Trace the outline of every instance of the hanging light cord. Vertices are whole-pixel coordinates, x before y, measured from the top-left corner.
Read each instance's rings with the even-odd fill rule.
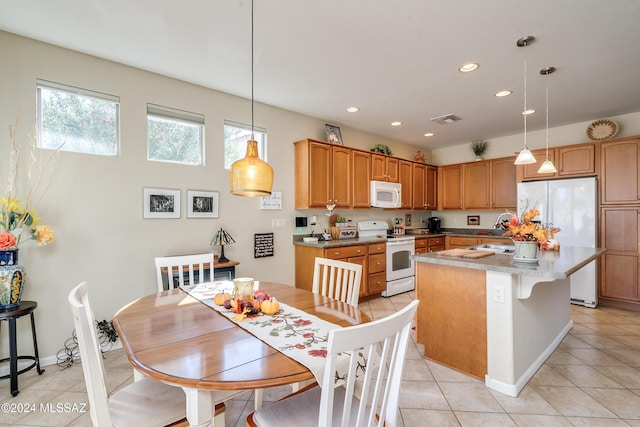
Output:
[[[255,141],[254,130],[254,0],[252,0],[251,5],[251,139]]]
[[[527,62],[525,57],[524,64],[524,108],[523,112],[524,118],[524,145],[525,149],[528,149],[527,142]],[[524,45],[526,48],[526,41]]]
[[[548,120],[549,116],[549,104],[548,100],[549,96],[548,84],[549,72],[548,74],[547,72],[545,82],[546,80],[546,159],[548,162],[549,158],[548,154],[549,144],[549,124]]]

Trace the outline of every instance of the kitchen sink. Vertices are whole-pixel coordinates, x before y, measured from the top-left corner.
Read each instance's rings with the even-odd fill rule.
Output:
[[[511,254],[515,253],[515,249],[513,245],[488,244],[482,244],[484,245],[479,245],[468,248],[472,250],[488,251],[496,253],[500,253]]]

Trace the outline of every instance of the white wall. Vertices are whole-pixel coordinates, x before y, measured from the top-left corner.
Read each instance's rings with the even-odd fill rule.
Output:
[[[37,301],[36,318],[41,357],[55,356],[71,335],[73,327],[66,296],[73,286],[84,280],[89,281],[96,319],[110,319],[117,310],[128,302],[156,291],[153,256],[211,251],[209,243],[218,227],[225,227],[238,243],[225,248],[226,257],[239,261],[238,274],[293,285],[294,276],[292,235],[294,231],[294,167],[293,142],[307,137],[324,139],[324,121],[257,103],[255,107],[255,125],[268,129],[269,161],[275,171],[274,191],[282,191],[283,210],[260,210],[260,199],[231,196],[228,190],[228,173],[223,168],[223,123],[225,119],[250,124],[250,104],[248,100],[6,33],[0,32],[0,137],[0,178],[6,174],[8,167],[9,126],[19,117],[18,141],[27,154],[35,120],[36,79],[42,79],[119,96],[121,101],[121,155],[115,158],[61,152],[49,190],[36,210],[43,223],[52,226],[57,240],[47,247],[21,245],[20,262],[27,269],[28,277],[23,299]],[[204,114],[206,122],[206,167],[196,167],[146,161],[146,103],[152,103]],[[142,187],[174,188],[182,191],[182,218],[170,220],[142,220]],[[218,191],[220,200],[219,219],[186,219],[186,189]],[[411,158],[417,148],[340,126],[345,145],[368,149],[379,143],[391,146],[397,156]],[[253,259],[253,234],[274,232],[275,248],[273,257]],[[18,322],[20,350],[24,354],[31,352],[29,322],[26,318]],[[0,344],[0,358],[8,357],[7,334],[3,328]],[[286,229],[272,229],[273,218],[285,218]]]

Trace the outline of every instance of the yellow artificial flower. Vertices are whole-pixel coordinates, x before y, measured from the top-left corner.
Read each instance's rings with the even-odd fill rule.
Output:
[[[55,240],[54,232],[49,226],[43,225],[39,225],[35,227],[33,234],[38,246],[42,246],[52,242]]]

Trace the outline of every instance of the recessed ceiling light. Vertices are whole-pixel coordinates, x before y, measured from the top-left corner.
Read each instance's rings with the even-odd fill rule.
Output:
[[[391,122],[391,126],[401,126],[402,124],[402,122],[398,121],[393,121],[395,122]]]
[[[534,113],[537,111],[534,109],[528,109],[520,114],[525,115],[529,115]]]
[[[478,69],[479,65],[480,64],[474,63],[468,63],[463,65],[458,68],[458,71],[465,73],[474,71]]]
[[[512,91],[510,90],[503,90],[498,92],[494,95],[497,97],[504,97],[508,96],[512,94]]]
[[[358,112],[360,108],[353,106],[346,108],[346,111],[351,113]]]
[[[424,134],[425,137],[429,137],[434,136],[434,133],[432,132],[428,132]]]

